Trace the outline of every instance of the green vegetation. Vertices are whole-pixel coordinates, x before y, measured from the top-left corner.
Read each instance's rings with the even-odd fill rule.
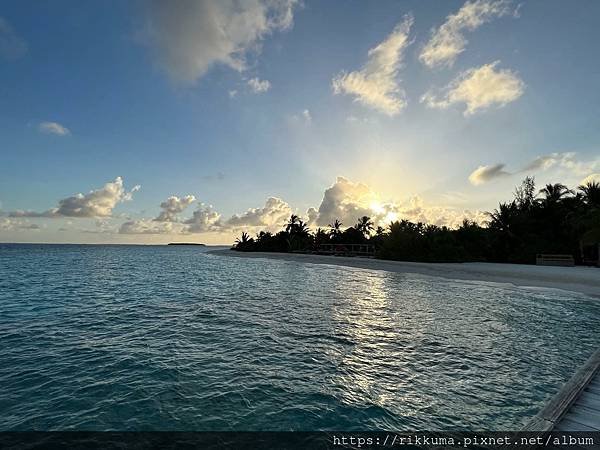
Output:
[[[480,261],[518,263],[535,263],[536,254],[571,254],[579,264],[598,259],[598,243],[600,239],[600,183],[590,182],[574,191],[561,184],[549,184],[537,192],[533,178],[527,177],[516,190],[513,201],[499,204],[498,208],[488,214],[489,220],[483,226],[466,220],[456,229],[402,220],[390,223],[387,229],[376,227],[369,217],[361,217],[356,224],[345,229],[340,221],[336,220],[325,229],[319,228],[312,232],[304,221],[293,214],[283,230],[275,234],[261,231],[254,239],[244,232],[232,248],[241,251],[291,252],[318,252],[326,244],[372,244],[377,258],[410,261],[445,262]]]

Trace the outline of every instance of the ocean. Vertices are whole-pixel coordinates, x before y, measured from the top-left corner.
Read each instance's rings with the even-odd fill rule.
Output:
[[[276,260],[217,256],[200,247],[0,244],[0,430],[245,430],[505,430],[518,428],[531,418],[600,344],[600,302],[583,295],[548,289],[526,289],[490,283],[458,281],[415,275]]]

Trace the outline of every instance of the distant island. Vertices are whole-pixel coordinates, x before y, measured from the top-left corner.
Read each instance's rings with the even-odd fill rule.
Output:
[[[175,242],[177,243],[169,243],[166,245],[173,246],[206,246],[205,244],[199,243],[179,243]]]

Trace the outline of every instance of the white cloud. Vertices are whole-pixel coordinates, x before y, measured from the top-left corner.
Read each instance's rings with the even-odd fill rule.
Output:
[[[304,109],[302,112],[293,114],[288,117],[288,122],[290,126],[306,125],[310,125],[312,122],[312,115],[309,109]]]
[[[260,208],[251,208],[241,215],[234,215],[226,221],[225,226],[232,229],[249,228],[254,228],[258,227],[274,231],[279,230],[287,221],[293,212],[289,204],[277,197],[269,197],[266,201],[264,207]]]
[[[124,222],[119,229],[119,234],[188,234],[214,232],[219,233],[228,233],[242,229],[253,231],[264,230],[279,231],[289,218],[292,213],[290,206],[280,198],[271,197],[266,200],[264,207],[260,208],[251,208],[242,214],[236,214],[224,221],[221,215],[210,205],[200,203],[189,219],[178,221],[173,220],[160,222],[156,220],[144,219],[132,220]],[[164,206],[166,202],[162,202],[161,207],[166,210]],[[169,215],[169,219],[176,219],[173,215]],[[179,202],[170,202],[179,206]]]
[[[478,210],[462,209],[458,209],[436,206],[426,205],[422,198],[418,196],[414,196],[400,206],[398,214],[400,218],[414,222],[418,222],[453,228],[457,228],[466,220],[482,224],[489,219],[486,213]]]
[[[336,219],[341,220],[345,227],[354,225],[361,216],[370,216],[376,225],[387,226],[392,221],[405,219],[413,221],[453,227],[459,226],[465,218],[481,223],[486,219],[485,212],[457,209],[428,205],[418,196],[411,197],[403,202],[381,201],[380,196],[364,183],[355,183],[343,177],[337,177],[336,182],[325,191],[319,208],[309,208],[306,214],[311,227],[325,227]],[[268,197],[263,207],[251,208],[241,214],[235,214],[225,220],[212,206],[200,203],[190,218],[181,221],[173,215],[168,215],[170,221],[159,222],[155,219],[147,219],[129,220],[123,223],[118,230],[120,234],[162,234],[183,235],[199,233],[212,233],[229,234],[244,230],[254,233],[262,230],[274,232],[282,230],[294,211],[288,203],[278,197]],[[168,201],[161,204],[162,210],[180,211],[181,201]]]
[[[180,0],[174,3],[157,0],[152,0],[149,5],[147,25],[142,37],[144,41],[155,48],[159,63],[175,81],[191,84],[198,80],[214,65],[224,65],[238,71],[243,71],[246,67],[246,56],[249,51],[259,52],[261,41],[268,35],[276,31],[289,29],[293,22],[293,11],[297,0]]]
[[[507,69],[495,69],[500,61],[462,72],[459,76],[446,87],[441,99],[431,91],[427,92],[420,100],[429,107],[434,108],[445,109],[456,103],[463,103],[467,106],[463,114],[467,116],[494,106],[501,107],[518,99],[524,92],[525,84],[515,73]]]
[[[323,200],[318,208],[310,208],[307,212],[309,223],[313,226],[325,227],[336,220],[340,220],[345,227],[354,225],[361,216],[369,216],[376,225],[387,226],[390,222],[403,219],[418,222],[428,223],[443,226],[455,227],[460,225],[465,218],[482,223],[486,217],[484,213],[479,211],[463,210],[426,205],[419,196],[414,196],[403,202],[382,201],[379,195],[366,184],[353,182],[343,177],[337,177],[336,182],[324,192]]]
[[[550,154],[539,156],[524,167],[523,172],[541,170],[545,171],[553,168],[562,169],[577,176],[587,176],[600,169],[600,158],[597,158],[585,161],[578,159],[576,152],[566,152],[560,153],[556,152]]]
[[[594,173],[589,175],[580,181],[579,185],[585,185],[589,183],[594,183],[592,182],[600,183],[600,173]]]
[[[159,215],[153,220],[160,222],[178,222],[178,215],[184,211],[188,206],[196,200],[195,195],[188,195],[184,197],[171,196],[165,201],[160,204],[161,211]]]
[[[66,136],[71,134],[69,129],[65,127],[59,123],[55,122],[41,122],[38,127],[38,130],[43,133],[56,135],[61,136]]]
[[[158,222],[146,219],[141,219],[139,220],[133,220],[125,222],[121,225],[118,231],[119,234],[176,234],[180,233],[182,229],[181,225],[170,222]]]
[[[229,90],[228,93],[229,97],[233,99],[234,98],[237,96],[238,91],[236,90]]]
[[[490,166],[481,166],[469,175],[469,181],[475,185],[479,185],[501,177],[512,175],[532,174],[540,172],[555,171],[557,175],[570,178],[577,177],[587,179],[594,179],[600,169],[600,158],[596,158],[588,160],[580,160],[575,152],[566,152],[560,153],[556,152],[549,154],[538,156],[528,163],[524,165],[522,169],[511,172],[504,170],[506,164],[498,164]]]
[[[476,1],[467,1],[457,13],[449,15],[444,23],[437,30],[433,30],[431,38],[420,53],[419,58],[427,67],[434,67],[443,65],[451,66],[459,55],[464,51],[468,42],[464,35],[464,31],[474,31],[482,25],[498,17],[504,16],[510,12],[510,0],[478,0]]]
[[[73,196],[60,200],[57,207],[43,212],[23,211],[17,211],[10,213],[10,217],[74,217],[85,218],[110,217],[117,204],[132,199],[132,194],[140,189],[139,185],[133,187],[130,191],[126,191],[121,177],[117,177],[113,182],[106,183],[102,188],[90,191],[88,194],[79,193]]]
[[[497,165],[485,166],[480,166],[469,175],[469,181],[474,185],[480,185],[488,182],[492,180],[510,175],[510,173],[504,170],[506,164],[495,164]]]
[[[312,121],[312,116],[309,110],[308,109],[306,109],[302,111],[302,116],[307,123],[311,123]]]
[[[372,212],[370,205],[377,201],[377,196],[366,184],[360,183],[355,183],[344,177],[338,176],[334,184],[325,190],[323,198],[318,209],[311,208],[307,213],[312,222],[319,226],[326,226],[337,219],[347,226],[354,224],[358,218],[365,215],[370,216]]]
[[[7,59],[16,59],[22,56],[27,52],[28,48],[26,41],[17,35],[9,23],[4,18],[0,17],[0,57]]]
[[[261,79],[255,77],[248,80],[247,83],[250,87],[253,92],[256,93],[263,93],[269,90],[271,86],[271,85],[270,81],[266,80],[259,80]]]
[[[390,35],[382,42],[368,51],[368,60],[366,64],[361,70],[348,73],[344,72],[333,78],[332,83],[333,90],[336,95],[342,93],[353,96],[356,101],[392,116],[398,114],[406,105],[405,91],[399,86],[398,75],[406,47],[410,44],[409,35],[413,20],[412,16],[406,16],[402,22],[396,26]]]
[[[162,210],[158,217],[154,219],[146,219],[130,220],[123,223],[119,229],[119,234],[161,234],[184,235],[194,233],[200,233],[218,231],[224,230],[220,220],[221,215],[214,211],[211,206],[200,203],[190,219],[184,220],[179,220],[177,215],[185,210],[196,198],[192,195],[181,198],[172,196],[160,205]]]
[[[185,229],[186,232],[191,233],[199,233],[215,231],[223,231],[223,226],[221,222],[221,215],[215,211],[213,209],[211,205],[206,205],[201,203],[193,214],[192,217],[184,222],[188,225]]]
[[[23,230],[36,231],[40,230],[43,227],[37,224],[31,223],[26,220],[17,220],[10,218],[4,217],[0,217],[0,231],[21,231]]]

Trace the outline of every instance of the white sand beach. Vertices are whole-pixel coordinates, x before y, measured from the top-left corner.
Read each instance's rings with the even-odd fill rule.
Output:
[[[233,257],[252,258],[266,258],[317,264],[335,265],[376,270],[404,273],[413,273],[450,279],[508,283],[522,287],[552,288],[581,293],[595,297],[600,298],[600,268],[588,267],[560,267],[491,263],[426,263],[395,261],[353,257],[261,252],[239,252],[227,249],[210,251],[211,254]]]

